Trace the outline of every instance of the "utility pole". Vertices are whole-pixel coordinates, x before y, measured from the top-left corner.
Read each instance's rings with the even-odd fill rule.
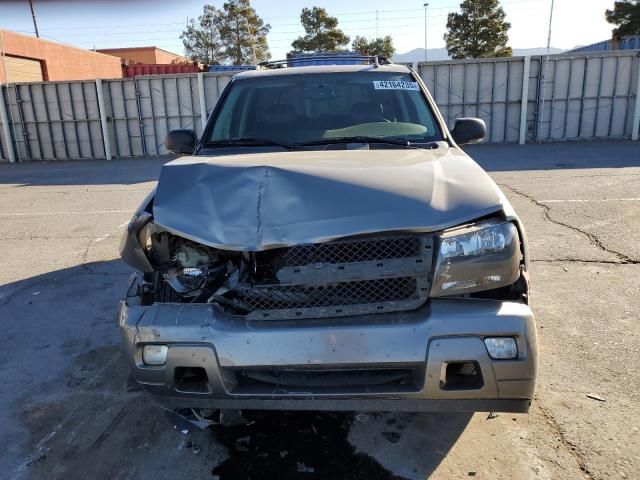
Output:
[[[428,45],[427,38],[427,9],[429,5],[428,3],[424,3],[424,56],[424,61],[426,62],[428,58],[427,49]]]
[[[551,0],[549,21],[547,43],[547,54],[544,63],[542,77],[542,90],[537,129],[536,135],[540,143],[542,140],[542,128],[544,120],[545,101],[546,97],[547,81],[548,67],[550,52],[552,25],[554,6],[554,0]],[[549,136],[551,137],[551,124],[550,126]]]
[[[36,37],[40,38],[39,37],[39,32],[38,28],[37,21],[33,4],[33,0],[29,0],[29,3],[31,11],[33,21]]]
[[[552,29],[552,23],[554,7],[554,0],[551,0],[550,14],[548,31],[547,46],[547,55],[551,54],[550,53],[550,48]]]

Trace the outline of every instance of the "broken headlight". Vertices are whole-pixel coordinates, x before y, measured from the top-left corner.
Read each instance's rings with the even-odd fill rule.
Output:
[[[201,288],[205,281],[207,273],[207,269],[202,267],[188,267],[184,268],[171,270],[165,274],[166,281],[171,285],[173,289],[180,293],[186,293],[195,291]]]
[[[213,249],[209,249],[191,242],[180,239],[174,241],[178,242],[178,247],[171,253],[171,261],[173,268],[168,269],[164,274],[164,278],[171,286],[175,291],[183,295],[192,296],[198,295],[205,285],[212,282],[217,283],[224,279],[226,270],[226,266],[219,260],[218,255]]]
[[[490,221],[446,231],[439,236],[437,245],[438,250],[431,296],[444,296],[483,291],[511,285],[518,279],[520,272],[520,242],[515,225],[509,222]]]

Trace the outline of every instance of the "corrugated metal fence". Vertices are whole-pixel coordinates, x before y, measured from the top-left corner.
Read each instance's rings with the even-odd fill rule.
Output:
[[[200,135],[204,119],[212,109],[223,88],[232,76],[228,74],[202,74],[189,74],[148,76],[110,80],[11,84],[2,88],[4,111],[0,118],[5,135],[0,131],[0,159],[10,159],[6,138],[10,136],[15,161],[157,156],[169,153],[164,147],[164,137],[169,130],[180,128],[192,128]],[[109,141],[103,141],[106,134]]]
[[[488,142],[521,142],[612,138],[637,138],[640,125],[640,52],[636,50],[580,54],[419,63],[418,70],[432,93],[449,126],[460,116],[478,116],[488,125]],[[178,128],[193,128],[200,135],[206,118],[232,74],[226,73],[191,74],[147,76],[110,80],[16,84],[2,86],[0,108],[0,159],[20,161],[153,156],[167,154],[163,144],[166,132]]]
[[[488,130],[487,142],[510,142],[637,138],[640,121],[640,50],[582,54],[503,58],[420,63],[418,69],[450,127],[457,117],[474,116],[485,120]]]

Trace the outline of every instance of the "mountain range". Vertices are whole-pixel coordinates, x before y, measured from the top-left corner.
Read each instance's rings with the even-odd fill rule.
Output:
[[[405,53],[397,53],[391,58],[395,62],[415,62],[424,61],[424,48],[417,48]],[[450,60],[446,48],[427,49],[428,57],[427,56],[428,61],[439,61]],[[513,56],[544,55],[547,53],[546,47],[540,47],[536,48],[513,49]],[[550,52],[552,54],[556,54],[564,52],[566,50],[551,47]]]

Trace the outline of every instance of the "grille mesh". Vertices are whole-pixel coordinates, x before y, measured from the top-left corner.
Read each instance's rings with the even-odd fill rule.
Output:
[[[237,290],[236,305],[247,312],[246,317],[252,319],[283,319],[316,318],[364,315],[387,312],[405,311],[418,308],[426,302],[430,285],[429,280],[433,250],[433,239],[432,235],[402,234],[385,234],[375,236],[354,238],[310,245],[303,245],[255,253],[258,282]]]
[[[269,265],[275,270],[289,266],[299,266],[322,263],[352,263],[397,258],[418,257],[421,253],[420,249],[421,245],[419,236],[390,236],[386,237],[333,242],[311,245],[304,245],[262,252],[256,257],[260,265]]]
[[[338,283],[318,286],[298,285],[277,285],[251,289],[244,292],[243,301],[254,310],[275,310],[350,305],[372,304],[417,299],[417,280],[412,277],[400,277]]]

